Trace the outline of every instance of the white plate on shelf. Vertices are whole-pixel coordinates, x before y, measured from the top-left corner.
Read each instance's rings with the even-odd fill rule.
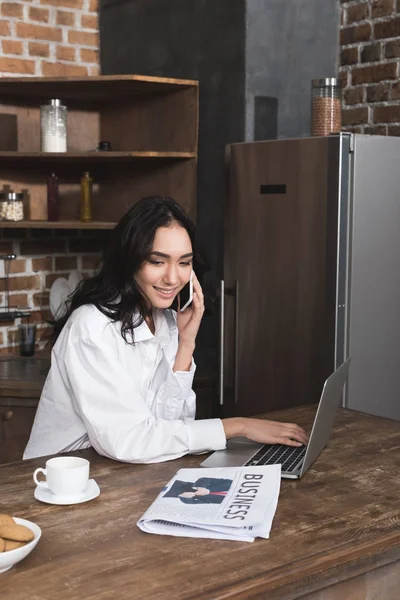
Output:
[[[70,505],[82,503],[92,500],[100,495],[100,489],[97,483],[94,479],[90,479],[85,489],[80,494],[68,495],[55,495],[50,490],[40,486],[35,487],[34,498],[45,503],[57,505]]]
[[[73,293],[78,285],[82,279],[82,277],[81,273],[77,270],[73,270],[70,274],[68,280],[69,285],[70,289],[70,292]]]
[[[66,311],[66,307],[65,303],[68,297],[71,292],[69,282],[64,278],[59,276],[53,283],[50,289],[50,294],[49,298],[50,310],[54,318],[60,318]]]

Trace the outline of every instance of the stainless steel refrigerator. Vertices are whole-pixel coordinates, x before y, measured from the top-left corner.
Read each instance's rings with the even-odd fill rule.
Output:
[[[276,140],[233,144],[227,147],[228,190],[225,208],[224,261],[224,279],[221,283],[220,388],[219,401],[222,415],[249,415],[318,401],[325,378],[348,356],[352,358],[349,381],[344,397],[345,407],[400,420],[400,138],[345,134],[326,137]]]

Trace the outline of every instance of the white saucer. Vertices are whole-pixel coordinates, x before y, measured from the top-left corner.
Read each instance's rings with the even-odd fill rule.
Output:
[[[100,494],[100,488],[94,479],[90,479],[84,491],[79,494],[71,495],[55,495],[48,489],[38,486],[36,488],[34,494],[35,499],[45,503],[59,505],[68,505],[77,504],[89,501],[99,496]]]

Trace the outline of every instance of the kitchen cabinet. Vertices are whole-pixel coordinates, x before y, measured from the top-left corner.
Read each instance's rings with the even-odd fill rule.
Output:
[[[0,226],[8,228],[97,229],[112,229],[123,214],[141,197],[152,195],[172,196],[194,219],[196,215],[196,193],[198,130],[198,81],[134,75],[118,75],[77,78],[64,77],[60,78],[0,78],[0,118],[15,125],[16,139],[9,135],[0,139],[0,190],[10,187],[15,191],[25,193],[25,220],[16,222],[2,221]],[[40,105],[53,98],[60,98],[67,107],[67,153],[40,152]],[[93,178],[93,221],[87,224],[79,220],[80,181],[83,171],[90,171]],[[55,171],[60,183],[60,221],[52,222],[47,221],[47,175]],[[100,140],[111,142],[111,151],[95,151]]]

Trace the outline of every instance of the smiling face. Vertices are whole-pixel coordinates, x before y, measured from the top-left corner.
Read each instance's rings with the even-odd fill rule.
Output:
[[[143,295],[153,307],[163,309],[168,308],[184,285],[189,281],[192,268],[192,260],[193,254],[191,241],[185,228],[174,222],[168,227],[161,227],[157,229],[150,255],[135,275],[135,280]]]

